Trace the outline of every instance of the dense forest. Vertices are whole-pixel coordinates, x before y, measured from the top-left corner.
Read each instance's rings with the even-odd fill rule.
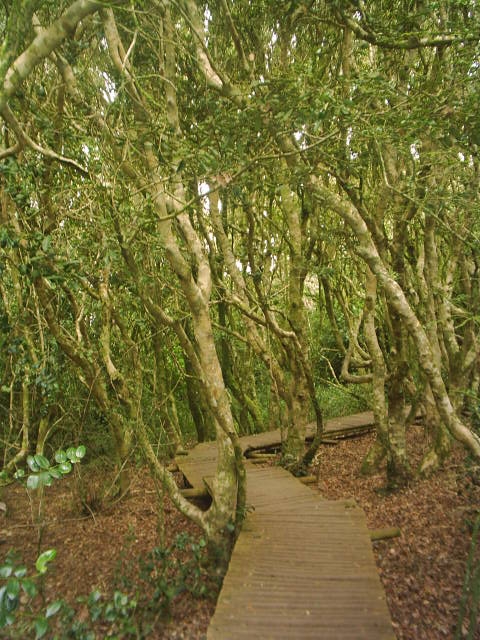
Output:
[[[480,459],[480,291],[479,128],[480,18],[477,0],[295,0],[276,2],[265,0],[4,0],[0,5],[0,115],[0,324],[0,450],[5,484],[22,468],[30,468],[36,487],[56,480],[45,461],[69,447],[104,471],[111,498],[128,494],[134,465],[147,465],[154,482],[167,492],[177,509],[201,529],[210,546],[228,546],[246,514],[245,472],[239,436],[281,427],[283,435],[281,463],[300,476],[317,453],[326,417],[372,408],[377,433],[362,462],[363,474],[382,472],[387,489],[399,490],[418,476],[433,475],[448,459],[455,440],[462,443],[473,461]],[[168,465],[177,451],[204,440],[217,440],[217,472],[211,483],[212,504],[205,511],[185,498]],[[420,462],[413,464],[407,444],[407,429],[420,414],[428,447]],[[306,425],[316,421],[316,436],[305,450]]]

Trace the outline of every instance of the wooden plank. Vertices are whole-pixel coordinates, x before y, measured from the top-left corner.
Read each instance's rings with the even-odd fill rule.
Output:
[[[393,640],[394,636],[384,595],[375,566],[364,515],[361,509],[348,503],[319,500],[313,492],[280,469],[274,468],[274,482],[265,474],[247,464],[249,495],[256,508],[249,516],[235,546],[216,609],[207,633],[207,640],[235,639],[247,637],[260,639],[293,638],[304,639],[311,638]],[[285,518],[288,508],[266,513],[256,503],[257,492],[265,496],[265,482],[273,488],[276,480],[285,488],[288,481],[299,499],[293,518]]]
[[[247,483],[247,503],[251,508],[233,551],[214,615],[207,632],[207,640],[234,640],[246,638],[260,640],[314,639],[329,640],[395,640],[384,593],[377,573],[364,513],[353,501],[326,501],[283,469],[275,466],[263,468],[246,461]],[[216,463],[216,443],[204,443],[177,459],[179,468],[194,487],[203,487],[205,477],[214,475]],[[369,428],[373,417],[367,412],[327,422],[328,433],[340,434],[357,429]],[[279,431],[240,439],[244,450],[266,446],[281,435]]]

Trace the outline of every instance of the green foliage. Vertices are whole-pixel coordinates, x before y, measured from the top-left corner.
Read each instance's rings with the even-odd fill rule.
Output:
[[[317,395],[321,407],[322,407],[324,419],[348,415],[368,410],[370,397],[370,385],[357,386],[349,384],[337,385],[333,385],[318,386]]]
[[[163,619],[168,618],[172,602],[185,590],[198,598],[206,598],[216,593],[219,585],[208,575],[206,545],[204,538],[196,540],[185,532],[177,536],[171,546],[163,548],[157,547],[143,557],[138,558],[138,567],[133,567],[124,559],[118,570],[117,582],[122,584],[107,598],[98,590],[93,590],[89,595],[78,599],[78,604],[88,611],[88,619],[79,620],[77,608],[59,599],[40,604],[41,582],[48,570],[48,565],[57,555],[53,548],[40,554],[35,563],[36,573],[29,575],[27,567],[20,562],[16,553],[10,552],[0,569],[0,629],[8,627],[11,638],[17,639],[31,637],[39,640],[47,634],[50,639],[94,640],[99,637],[96,630],[100,628],[105,637],[120,639],[149,637],[160,615]]]
[[[63,601],[57,599],[39,611],[35,604],[35,600],[41,592],[41,586],[38,580],[48,571],[48,564],[54,560],[56,553],[56,549],[50,549],[40,554],[35,563],[36,573],[29,574],[27,567],[21,562],[17,554],[13,551],[9,552],[0,568],[0,629],[9,628],[11,637],[26,637],[27,632],[37,640],[45,636],[50,627],[51,619],[59,613],[63,606]]]
[[[142,616],[147,620],[160,611],[164,616],[168,616],[173,602],[181,593],[188,592],[197,598],[210,596],[218,587],[208,570],[207,546],[204,537],[197,540],[187,533],[182,533],[177,535],[172,544],[166,547],[156,547],[144,556],[138,558],[138,569],[123,557],[120,561],[117,570],[117,581],[122,589],[132,593],[138,601],[138,609],[142,612]],[[138,585],[142,585],[141,591]]]
[[[86,453],[86,448],[83,444],[77,447],[70,447],[65,451],[61,449],[56,452],[54,458],[57,465],[52,465],[48,459],[44,456],[39,454],[27,456],[27,464],[30,472],[27,476],[24,469],[19,469],[14,473],[14,478],[21,481],[26,480],[26,487],[31,490],[38,489],[45,486],[51,486],[54,480],[58,480],[72,471],[73,465],[78,464],[84,457]]]

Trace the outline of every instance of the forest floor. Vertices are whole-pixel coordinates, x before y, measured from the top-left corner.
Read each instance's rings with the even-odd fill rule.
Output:
[[[166,497],[159,496],[144,469],[132,469],[132,489],[129,497],[115,504],[96,505],[101,478],[89,472],[87,466],[82,470],[87,500],[92,512],[83,513],[78,498],[78,481],[68,478],[45,490],[41,551],[54,547],[58,552],[44,579],[44,593],[46,604],[62,597],[74,607],[72,627],[77,635],[62,633],[61,638],[88,639],[87,628],[93,628],[98,637],[199,640],[203,638],[215,605],[218,583],[207,576],[202,561],[204,554],[200,531],[179,515]],[[463,450],[456,446],[445,468],[430,479],[414,481],[409,487],[392,494],[383,494],[384,473],[365,479],[359,473],[360,463],[374,436],[370,434],[321,448],[315,461],[319,476],[319,490],[326,499],[355,498],[365,510],[369,528],[400,527],[401,537],[373,543],[374,553],[398,640],[434,640],[453,638],[471,536],[471,527],[480,505],[479,476],[466,466]],[[3,491],[2,499],[8,509],[0,515],[0,562],[11,548],[18,550],[29,567],[33,567],[38,551],[38,526],[34,524],[36,507],[22,486],[12,484]],[[86,602],[77,599],[91,593],[95,588],[104,594],[103,607],[96,623],[92,627]],[[413,465],[418,463],[423,451],[423,429],[417,426],[410,428],[408,436]],[[128,601],[113,597],[116,590],[129,595]],[[156,569],[152,572],[150,551],[155,548]],[[0,638],[26,637],[10,633]]]
[[[444,468],[428,479],[416,479],[405,489],[389,494],[384,492],[385,472],[368,478],[361,476],[359,472],[361,462],[374,438],[373,433],[360,438],[345,440],[332,447],[322,447],[317,456],[315,469],[319,476],[319,492],[327,499],[354,498],[365,511],[369,529],[397,527],[402,531],[400,537],[373,542],[373,550],[378,570],[384,587],[393,624],[398,640],[429,640],[454,639],[473,524],[480,510],[480,470],[469,465],[463,447],[456,445]],[[407,437],[409,456],[413,470],[417,467],[427,450],[423,426],[415,425],[410,428]],[[468,621],[461,636],[467,636]]]

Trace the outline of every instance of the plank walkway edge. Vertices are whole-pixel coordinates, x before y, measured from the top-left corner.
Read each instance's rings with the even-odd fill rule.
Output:
[[[260,467],[246,460],[247,484],[247,503],[255,508],[249,513],[233,550],[214,613],[207,631],[207,640],[309,640],[395,640],[385,596],[376,567],[364,512],[354,501],[327,501],[279,466]],[[193,486],[203,486],[204,478],[214,475],[216,463],[216,442],[197,445],[188,455],[177,459],[178,467]],[[371,427],[374,419],[370,411],[326,422],[326,435]],[[280,431],[241,438],[243,450],[265,446],[264,442],[278,437]]]

